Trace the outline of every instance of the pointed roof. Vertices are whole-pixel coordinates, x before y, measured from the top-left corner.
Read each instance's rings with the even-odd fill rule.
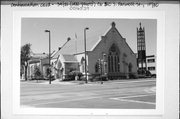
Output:
[[[106,30],[94,33],[93,35],[89,36],[87,32],[86,40],[87,38],[86,42],[87,46],[86,44],[86,50],[89,51],[93,51],[95,47],[99,44],[102,39],[102,38],[100,37],[105,36],[110,32],[113,30],[113,31],[117,32],[122,39],[126,39],[124,38],[123,38],[119,32],[116,27],[116,26],[115,22],[112,22],[111,25],[108,30],[104,29]],[[76,38],[78,39],[70,39],[72,40],[68,42],[63,48],[59,50],[54,54],[53,58],[59,58],[57,57],[61,54],[72,54],[70,55],[75,54],[84,53],[84,41],[83,37],[82,39]],[[102,32],[103,32],[105,33],[103,34]],[[76,51],[77,48],[77,53]]]
[[[141,21],[139,24],[140,28],[139,26],[139,31],[143,31],[145,29],[141,27]]]
[[[104,34],[104,35],[101,36],[106,36],[109,32],[114,31],[116,31],[121,38],[124,39],[117,29],[116,26],[115,22],[113,22],[112,21],[111,26]],[[100,36],[99,39],[91,49],[90,51],[93,51],[95,48],[100,42],[102,40]]]

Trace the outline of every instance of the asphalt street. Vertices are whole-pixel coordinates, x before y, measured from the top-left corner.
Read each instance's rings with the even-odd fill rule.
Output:
[[[70,82],[60,82],[52,84],[45,83],[27,82],[21,82],[20,97],[20,103],[22,107],[28,107],[55,108],[94,108],[117,109],[155,109],[156,105],[156,79],[150,78],[152,79],[145,79],[127,80],[123,80],[105,81],[102,85],[100,82],[96,82],[85,84]]]

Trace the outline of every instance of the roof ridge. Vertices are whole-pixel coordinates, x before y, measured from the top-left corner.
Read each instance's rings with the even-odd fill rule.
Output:
[[[111,24],[111,26],[103,35],[99,36],[99,40],[94,44],[90,50],[91,51],[93,51],[101,41],[102,40],[102,36],[105,36],[113,29],[117,30],[116,31],[122,39],[124,39],[121,34],[120,34],[118,30],[115,26],[115,22],[113,21]]]

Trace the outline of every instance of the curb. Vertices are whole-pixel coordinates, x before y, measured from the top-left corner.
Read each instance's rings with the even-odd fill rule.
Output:
[[[145,79],[144,80],[140,79],[136,80],[123,79],[121,80],[116,80],[102,81],[103,82],[101,83],[101,81],[98,81],[85,83],[85,81],[73,82],[69,81],[71,82],[66,82],[55,80],[56,81],[51,81],[51,84],[55,84],[66,85],[85,85],[86,84],[87,85],[92,84],[103,84],[116,83],[128,83],[132,82],[147,81],[153,81],[153,79],[147,79],[149,80]],[[49,81],[40,82],[32,81],[33,82],[29,81],[25,82],[27,81],[19,81],[23,83],[36,84],[49,84]],[[156,88],[154,87],[151,89],[150,90],[155,92]]]

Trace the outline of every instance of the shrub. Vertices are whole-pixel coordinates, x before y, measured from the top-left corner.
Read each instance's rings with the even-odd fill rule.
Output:
[[[66,74],[64,79],[63,77],[63,81],[69,81],[73,80],[72,76],[67,75]]]
[[[84,75],[79,71],[75,71],[77,70],[70,72],[69,75],[73,75],[74,77],[77,76],[80,78],[80,77]]]
[[[80,77],[77,79],[81,80],[81,77],[84,75],[79,71],[75,71],[77,70],[69,72],[69,74],[67,75],[65,75],[65,79],[62,80],[67,81],[75,80],[75,76],[76,76]]]

